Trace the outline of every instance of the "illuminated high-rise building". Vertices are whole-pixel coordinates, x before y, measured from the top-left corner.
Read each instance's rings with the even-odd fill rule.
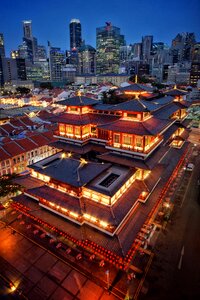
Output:
[[[119,73],[120,59],[120,46],[124,46],[125,44],[124,35],[121,35],[120,30],[120,28],[113,26],[110,22],[106,22],[106,26],[100,27],[96,29],[96,74],[100,74]]]
[[[63,52],[60,48],[54,47],[50,47],[49,56],[50,75],[51,82],[52,81],[62,81],[62,69],[65,65],[65,55],[64,50]]]
[[[192,61],[190,75],[190,84],[193,86],[197,86],[197,84],[200,79],[200,43],[196,43],[193,48],[192,53]]]
[[[0,33],[0,87],[3,86],[4,82],[3,69],[3,65],[2,61],[5,56],[5,51],[4,42],[4,38],[2,33]]]
[[[88,45],[84,45],[80,47],[78,54],[78,73],[81,74],[95,74],[96,68],[96,51],[92,46]]]
[[[70,30],[70,49],[72,50],[74,48],[79,48],[81,46],[82,42],[82,41],[81,24],[79,19],[72,19],[70,22],[69,28]]]
[[[148,63],[149,62],[152,49],[153,41],[153,36],[145,36],[143,37],[142,38],[142,59],[144,63]]]
[[[23,21],[23,28],[24,38],[31,39],[32,39],[32,21],[30,20],[25,20],[27,21]]]

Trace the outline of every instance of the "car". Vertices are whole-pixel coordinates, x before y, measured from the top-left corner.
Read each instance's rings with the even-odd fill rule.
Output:
[[[192,163],[188,163],[186,166],[186,171],[188,171],[192,172],[194,168],[194,164]]]

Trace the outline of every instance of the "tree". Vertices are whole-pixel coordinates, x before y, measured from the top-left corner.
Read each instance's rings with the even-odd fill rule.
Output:
[[[41,82],[40,84],[40,88],[45,89],[47,89],[52,90],[53,88],[52,84],[50,83],[52,82]]]
[[[10,194],[16,193],[16,192],[21,190],[23,188],[18,184],[11,181],[19,176],[16,174],[7,174],[5,175],[0,176],[0,197],[5,197]]]
[[[25,87],[18,87],[17,86],[16,91],[22,95],[25,94],[29,94],[30,93],[30,89]]]

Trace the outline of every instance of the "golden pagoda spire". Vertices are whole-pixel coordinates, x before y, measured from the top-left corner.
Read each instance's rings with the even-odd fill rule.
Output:
[[[82,96],[82,93],[79,89],[77,92],[77,96],[80,96],[78,97]]]
[[[177,85],[175,83],[174,88],[175,89],[177,89]]]

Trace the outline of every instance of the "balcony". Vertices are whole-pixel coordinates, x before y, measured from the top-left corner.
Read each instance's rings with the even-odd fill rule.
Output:
[[[163,140],[164,139],[160,138],[155,141],[155,142],[150,145],[147,145],[147,146],[143,148],[144,147],[131,146],[123,144],[119,144],[115,143],[112,141],[108,141],[106,148],[112,150],[119,150],[121,153],[122,151],[127,153],[134,154],[146,157],[147,156],[161,144]]]
[[[58,131],[56,131],[55,133],[54,131],[54,136],[58,138],[62,138],[68,140],[76,141],[77,142],[79,141],[80,143],[89,139],[93,138],[97,138],[97,135],[95,134],[86,134],[79,136],[81,135],[67,134],[62,134]]]

